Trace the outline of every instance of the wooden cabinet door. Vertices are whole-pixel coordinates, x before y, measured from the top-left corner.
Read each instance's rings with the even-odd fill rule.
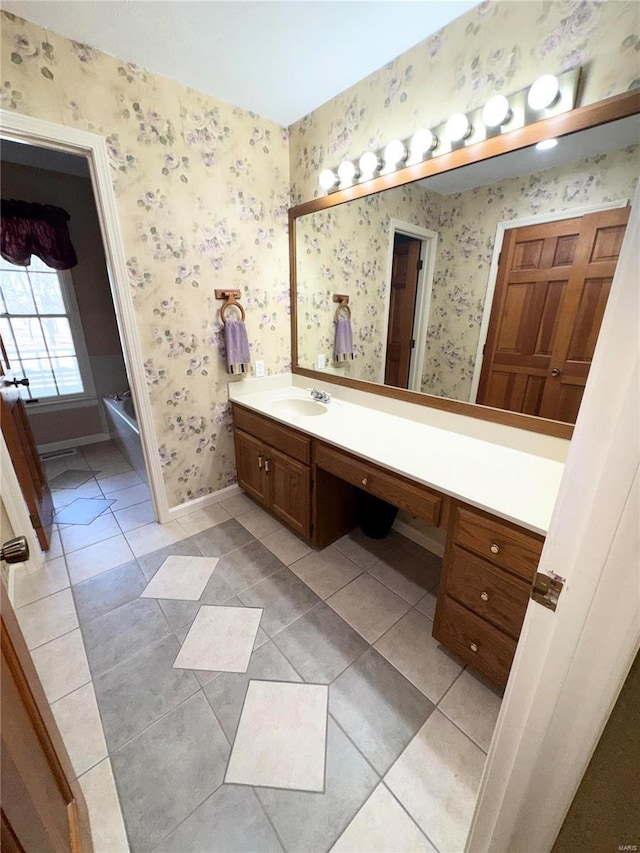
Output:
[[[266,488],[267,486],[264,467],[265,453],[263,442],[236,428],[235,433],[235,445],[238,485],[257,501],[263,504],[267,502]]]
[[[267,448],[267,471],[266,478],[268,486],[267,503],[272,512],[280,518],[295,531],[306,538],[310,537],[310,468],[271,448]]]

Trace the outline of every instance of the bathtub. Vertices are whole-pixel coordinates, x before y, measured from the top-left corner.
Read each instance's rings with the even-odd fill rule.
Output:
[[[121,398],[103,398],[103,401],[111,435],[118,448],[144,482],[147,483],[147,475],[142,448],[139,429],[131,396],[126,396]]]

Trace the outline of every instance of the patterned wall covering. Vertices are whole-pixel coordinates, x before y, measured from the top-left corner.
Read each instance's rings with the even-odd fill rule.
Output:
[[[214,287],[242,288],[253,358],[264,358],[269,374],[287,370],[290,363],[287,218],[289,182],[287,133],[278,125],[55,34],[4,12],[2,16],[2,107],[106,136],[139,334],[169,506],[221,488],[235,481],[235,468],[226,375],[220,352],[219,304],[212,299]]]

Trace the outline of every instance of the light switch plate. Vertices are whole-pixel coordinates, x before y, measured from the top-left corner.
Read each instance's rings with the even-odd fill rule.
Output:
[[[255,365],[255,376],[258,378],[265,376],[265,364],[264,360],[256,360]]]
[[[325,369],[326,365],[326,358],[325,354],[318,354],[317,359],[317,369]]]

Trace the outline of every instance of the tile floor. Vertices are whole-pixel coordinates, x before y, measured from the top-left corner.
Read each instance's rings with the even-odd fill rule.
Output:
[[[431,637],[440,560],[396,533],[376,542],[357,532],[316,553],[241,493],[162,526],[154,523],[148,489],[110,442],[46,464],[59,518],[44,570],[16,579],[15,610],[87,799],[97,853],[253,851],[441,851],[462,851],[500,703],[500,696]]]

